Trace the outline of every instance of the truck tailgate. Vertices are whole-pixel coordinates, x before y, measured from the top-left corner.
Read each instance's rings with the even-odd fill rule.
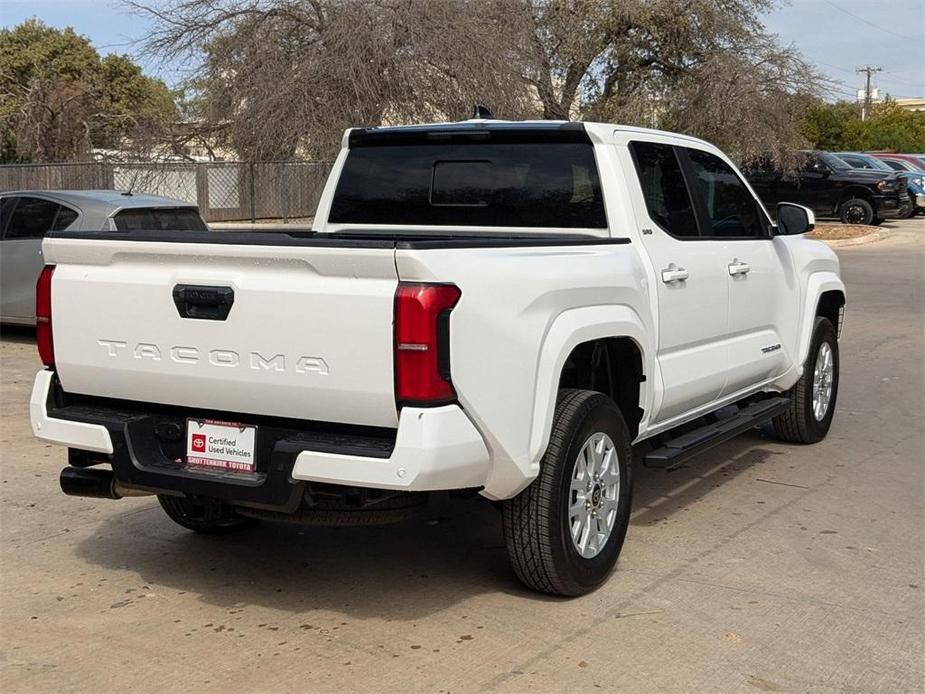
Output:
[[[56,265],[51,288],[56,371],[66,392],[242,413],[386,427],[397,426],[393,376],[393,303],[397,282],[393,247],[315,247],[310,245],[205,243],[48,238],[44,246],[46,262]],[[185,296],[207,313],[212,296],[229,296],[234,292],[227,318],[183,317]],[[175,296],[178,286],[184,291],[177,305]]]

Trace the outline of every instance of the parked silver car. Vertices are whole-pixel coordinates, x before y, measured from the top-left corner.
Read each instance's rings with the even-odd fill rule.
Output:
[[[35,324],[35,285],[44,263],[41,250],[42,238],[50,230],[117,231],[150,230],[189,230],[202,231],[208,229],[196,206],[184,201],[154,195],[105,190],[81,190],[77,191],[16,191],[0,193],[0,322],[30,325]]]

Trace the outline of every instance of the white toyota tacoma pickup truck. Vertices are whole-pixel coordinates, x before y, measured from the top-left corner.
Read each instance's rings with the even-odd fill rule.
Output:
[[[730,159],[707,142],[676,134],[599,123],[471,121],[461,123],[348,130],[311,228],[301,232],[51,232],[44,242],[45,269],[38,283],[37,343],[45,368],[37,374],[30,403],[35,436],[69,447],[60,485],[67,494],[115,498],[155,493],[171,519],[198,532],[226,532],[272,517],[319,523],[355,523],[399,518],[440,490],[481,495],[499,504],[510,558],[518,578],[536,590],[565,595],[585,594],[606,579],[620,553],[630,517],[633,446],[640,464],[668,467],[769,419],[780,438],[804,444],[822,440],[831,425],[838,387],[838,338],[846,297],[836,257],[826,246],[801,236],[814,225],[811,211],[782,202],[774,223]]]

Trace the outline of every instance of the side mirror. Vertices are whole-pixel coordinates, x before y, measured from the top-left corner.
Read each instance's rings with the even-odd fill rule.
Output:
[[[783,202],[778,204],[777,209],[777,221],[778,231],[780,235],[797,235],[807,233],[813,230],[815,225],[815,220],[814,213],[809,208],[792,203]]]

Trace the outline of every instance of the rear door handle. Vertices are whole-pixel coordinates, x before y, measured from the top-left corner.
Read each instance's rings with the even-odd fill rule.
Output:
[[[747,274],[750,270],[750,266],[746,263],[735,258],[728,266],[728,271],[730,276],[743,275]]]
[[[676,266],[674,263],[670,263],[668,268],[662,270],[661,275],[663,282],[668,283],[684,281],[689,278],[689,273],[685,268]]]

